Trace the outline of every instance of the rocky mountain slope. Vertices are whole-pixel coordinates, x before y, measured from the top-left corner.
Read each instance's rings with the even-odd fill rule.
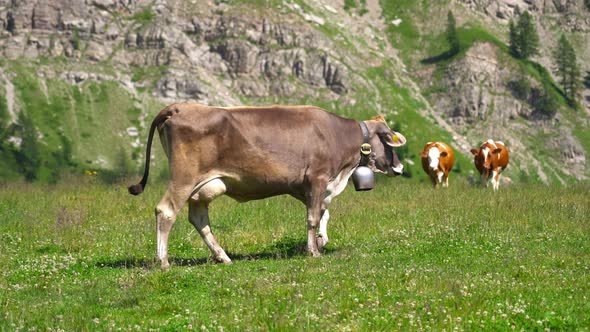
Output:
[[[119,173],[134,172],[142,157],[146,131],[152,116],[166,103],[188,100],[220,105],[290,103],[313,103],[345,116],[361,119],[384,112],[411,141],[403,152],[410,173],[420,177],[418,152],[428,140],[444,139],[463,153],[457,170],[468,176],[473,170],[467,150],[489,137],[505,141],[514,153],[508,175],[514,179],[536,179],[548,183],[565,183],[587,178],[586,156],[588,149],[588,110],[575,112],[562,105],[554,118],[536,118],[529,102],[512,94],[510,83],[515,75],[525,75],[534,87],[540,83],[493,43],[475,40],[463,55],[442,63],[419,61],[437,53],[448,9],[453,9],[461,26],[481,26],[501,40],[505,40],[507,19],[520,9],[530,9],[538,19],[540,33],[548,40],[556,40],[557,33],[563,30],[575,39],[582,65],[587,65],[589,14],[582,1],[461,1],[429,5],[400,2],[393,7],[387,1],[356,1],[356,7],[346,9],[342,0],[274,1],[236,1],[42,0],[24,1],[0,0],[0,153],[0,177],[51,180],[63,169],[97,169]],[[546,44],[536,61],[548,67],[550,63],[550,47]],[[416,44],[404,43],[409,26]]]

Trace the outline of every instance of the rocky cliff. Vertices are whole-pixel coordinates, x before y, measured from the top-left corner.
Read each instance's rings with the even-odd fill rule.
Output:
[[[126,155],[140,161],[147,120],[165,103],[187,100],[220,105],[275,103],[315,103],[344,115],[359,118],[383,112],[401,124],[413,142],[408,149],[418,151],[427,140],[447,135],[457,149],[467,154],[468,148],[489,137],[505,140],[515,150],[513,178],[523,173],[547,182],[567,182],[589,176],[585,164],[588,143],[575,134],[589,124],[574,124],[579,117],[559,116],[549,119],[536,119],[530,104],[514,96],[509,87],[515,72],[493,44],[477,43],[461,58],[449,63],[440,79],[433,76],[436,71],[429,65],[405,67],[407,57],[421,50],[405,50],[394,42],[397,27],[411,19],[387,20],[379,0],[366,0],[362,11],[345,11],[342,1],[326,0],[249,2],[245,1],[36,0],[28,1],[0,0],[0,52],[3,56],[0,69],[0,114],[2,120],[5,156],[23,150],[24,128],[18,114],[30,118],[40,145],[36,149],[49,149],[48,156],[57,154],[51,148],[55,144],[59,153],[70,155],[71,162],[102,169],[115,169]],[[566,22],[566,31],[587,31],[590,23],[582,1],[465,1],[451,4],[462,23],[474,19],[490,25],[492,31],[505,31],[506,20],[523,8],[535,12],[540,21],[547,20],[541,31],[548,31]],[[542,158],[531,151],[532,137],[551,137],[542,143]],[[99,113],[113,119],[107,131],[98,130]],[[416,152],[408,151],[405,157],[410,164],[417,161]],[[47,112],[57,112],[53,124],[45,123]],[[548,50],[544,49],[539,61],[545,64],[549,62]],[[423,94],[433,85],[439,86],[436,92]],[[416,23],[427,21],[429,17],[415,17]],[[97,145],[96,135],[108,143]],[[590,41],[580,38],[581,45],[590,45]],[[38,97],[39,101],[32,104],[28,99]],[[122,109],[104,111],[103,107]],[[125,146],[114,150],[112,145]]]
[[[205,1],[191,2],[114,1],[104,0],[81,1],[69,0],[41,0],[37,1],[3,1],[0,22],[4,28],[1,47],[7,59],[49,57],[61,57],[80,62],[106,63],[118,69],[122,80],[135,68],[166,66],[166,72],[156,83],[155,96],[169,100],[192,99],[207,103],[235,104],[240,96],[292,95],[297,86],[312,87],[303,93],[312,93],[316,87],[325,87],[337,94],[345,94],[348,88],[347,69],[334,56],[334,45],[329,39],[310,27],[298,15],[288,14],[277,16],[267,13],[244,15],[239,8],[223,5],[217,6]],[[62,74],[78,83],[83,75]],[[290,76],[297,84],[285,83]]]

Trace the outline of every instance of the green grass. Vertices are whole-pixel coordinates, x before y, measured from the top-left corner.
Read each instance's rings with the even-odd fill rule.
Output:
[[[166,185],[151,182],[143,195],[134,198],[126,193],[125,184],[100,185],[93,176],[57,186],[8,185],[0,188],[0,261],[0,330],[60,330],[158,329],[166,331],[192,329],[235,331],[252,330],[417,330],[421,329],[510,330],[589,330],[590,258],[589,183],[563,188],[533,185],[504,187],[498,192],[468,186],[462,177],[451,177],[449,190],[431,190],[429,183],[379,177],[375,191],[358,193],[349,188],[331,204],[330,243],[321,259],[305,256],[305,210],[301,204],[288,196],[241,204],[222,197],[211,205],[212,229],[235,263],[229,267],[210,263],[208,250],[187,220],[185,207],[170,236],[171,271],[161,272],[153,261],[155,238],[153,210]]]
[[[138,82],[149,81],[155,87],[155,83],[165,75],[168,66],[132,66],[133,74],[130,81],[134,82]]]
[[[137,23],[143,26],[153,23],[156,18],[156,15],[150,7],[146,7],[141,11],[136,13],[130,17],[128,19]]]

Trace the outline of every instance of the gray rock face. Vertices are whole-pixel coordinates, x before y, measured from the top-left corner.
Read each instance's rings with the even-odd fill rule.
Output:
[[[590,31],[590,16],[587,8],[583,0],[481,0],[459,0],[469,8],[483,13],[491,17],[506,21],[527,10],[535,16],[545,15],[546,16],[553,16],[555,20],[554,24],[567,31],[572,31],[585,32]]]
[[[214,7],[207,11],[189,18],[174,16],[166,2],[160,2],[150,9],[149,4],[126,0],[51,0],[17,1],[1,0],[0,5],[0,24],[10,38],[0,39],[0,49],[4,56],[12,60],[21,57],[35,58],[42,55],[51,56],[64,56],[82,61],[97,62],[109,60],[116,66],[125,71],[132,67],[167,66],[210,78],[221,76],[236,81],[234,93],[250,96],[288,95],[299,89],[315,89],[324,87],[336,94],[342,95],[348,92],[348,72],[343,64],[330,55],[331,42],[311,28],[292,18],[277,22],[265,17],[253,20],[245,15],[231,15],[216,11]],[[166,76],[155,85],[154,94],[166,99],[175,97],[201,99],[207,94],[184,77]],[[149,10],[155,16],[147,22],[136,19],[131,15],[141,13]],[[113,12],[129,15],[122,19],[112,16]],[[211,86],[220,82],[209,82]]]
[[[449,92],[442,95],[437,106],[450,118],[452,122],[460,126],[471,125],[482,121],[491,120],[503,123],[527,112],[526,107],[513,98],[506,97],[508,91],[505,85],[512,73],[500,67],[496,54],[497,50],[492,44],[486,43],[476,45],[469,50],[464,58],[459,61],[448,66],[442,83],[449,88]]]
[[[204,84],[195,79],[171,77],[165,77],[156,83],[156,90],[159,95],[169,98],[179,100],[202,100],[208,96],[207,90]]]

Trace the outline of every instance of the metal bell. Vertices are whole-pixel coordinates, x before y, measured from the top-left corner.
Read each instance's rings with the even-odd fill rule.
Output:
[[[368,167],[364,166],[359,166],[354,170],[352,177],[353,183],[356,191],[365,191],[372,190],[375,184],[374,175],[372,171]]]

